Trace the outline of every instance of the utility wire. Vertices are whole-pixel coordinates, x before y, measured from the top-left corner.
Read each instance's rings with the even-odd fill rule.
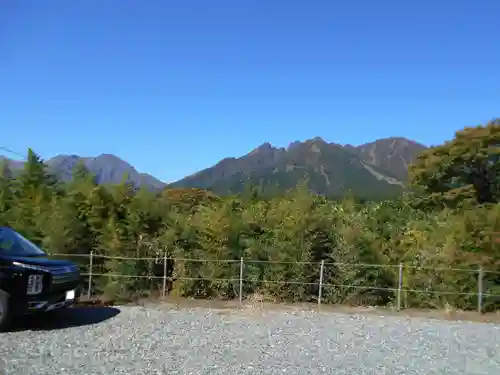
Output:
[[[0,146],[0,150],[6,151],[6,152],[16,156],[22,158],[21,162],[27,162],[27,160],[25,156],[9,148],[2,146]],[[70,177],[73,177],[73,175],[71,172],[64,170],[57,170],[57,173],[61,173],[65,174]],[[20,161],[18,160],[17,160],[15,161]]]
[[[17,156],[23,158],[23,161],[26,161],[24,156],[23,155],[12,150],[6,147],[2,146],[0,146],[0,149],[5,151],[9,153]]]
[[[25,156],[11,149],[4,146],[0,146],[0,150],[3,150],[11,154],[21,158],[23,162],[27,162],[27,160]],[[72,171],[68,171],[60,169],[57,169],[56,174],[64,174],[72,179],[73,178],[73,174]],[[135,186],[134,190],[138,190],[137,186],[136,188]]]

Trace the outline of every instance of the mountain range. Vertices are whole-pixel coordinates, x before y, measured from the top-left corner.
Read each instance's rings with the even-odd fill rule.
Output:
[[[249,183],[260,186],[263,192],[280,192],[294,187],[301,181],[306,179],[311,190],[330,196],[340,196],[349,190],[359,196],[369,198],[382,198],[392,196],[404,190],[407,179],[408,167],[425,146],[414,141],[399,137],[386,138],[357,146],[329,143],[318,137],[302,142],[293,142],[286,148],[273,147],[270,143],[264,143],[247,154],[238,158],[232,157],[225,158],[213,166],[186,177],[171,184],[167,184],[148,174],[138,172],[134,167],[116,156],[109,154],[103,154],[96,157],[83,157],[75,155],[59,155],[45,161],[49,170],[64,181],[70,180],[73,167],[81,160],[100,184],[121,182],[126,172],[129,181],[137,187],[144,186],[155,192],[166,188],[204,188],[221,195],[242,192]],[[22,168],[23,162],[0,157],[7,160],[13,172]]]
[[[128,176],[127,181],[137,187],[145,186],[154,191],[162,190],[167,184],[148,174],[139,172],[131,165],[125,161],[114,155],[108,154],[102,154],[96,157],[83,157],[75,155],[58,155],[45,161],[48,171],[63,181],[69,181],[72,177],[72,172],[74,168],[79,162],[83,162],[87,168],[95,177],[97,184],[117,184],[121,182],[125,174]],[[9,168],[15,173],[23,168],[23,161],[9,159],[0,155],[0,161],[7,160],[9,164]]]
[[[208,189],[218,194],[241,192],[248,183],[261,186],[263,191],[277,192],[293,188],[302,180],[307,179],[309,188],[319,193],[331,196],[341,196],[349,190],[361,197],[372,198],[390,197],[404,190],[407,179],[408,167],[425,146],[414,141],[399,137],[387,138],[358,146],[329,143],[317,137],[303,142],[293,142],[286,148],[277,148],[268,143],[263,144],[244,156],[237,158],[227,158],[210,167],[169,185],[171,187],[196,187]]]

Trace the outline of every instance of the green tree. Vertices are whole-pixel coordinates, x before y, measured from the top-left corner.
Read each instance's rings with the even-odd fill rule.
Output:
[[[46,167],[41,158],[32,150],[28,149],[27,159],[20,174],[15,180],[15,197],[16,201],[12,208],[12,226],[37,244],[42,244],[44,237],[42,228],[44,222],[50,214],[48,207],[49,202],[51,202],[52,196],[55,192],[55,181],[46,171]]]
[[[410,183],[421,195],[423,205],[455,207],[462,204],[471,205],[489,203],[497,203],[500,199],[500,120],[496,119],[484,126],[470,127],[457,132],[454,139],[442,145],[431,148],[422,153],[410,169]]]
[[[53,188],[57,186],[57,181],[53,175],[47,172],[47,167],[44,163],[43,159],[35,153],[32,149],[28,149],[27,158],[23,166],[23,169],[18,179],[20,185],[20,189],[26,191],[33,191],[41,188],[43,189],[51,187]]]
[[[72,177],[71,181],[68,185],[69,188],[75,187],[77,188],[82,186],[91,187],[96,185],[95,180],[95,176],[90,172],[86,166],[83,161],[79,161],[73,168],[72,173]]]
[[[9,167],[9,162],[5,159],[0,161],[0,225],[6,225],[8,220],[7,217],[8,214],[11,209],[13,202],[12,177],[12,173]]]
[[[83,272],[89,260],[83,256],[94,250],[93,267],[94,294],[130,299],[143,293],[154,294],[162,289],[165,262],[168,280],[167,289],[186,297],[235,298],[239,291],[240,258],[244,257],[243,284],[244,298],[257,293],[267,298],[289,301],[314,301],[318,296],[319,264],[324,261],[322,297],[324,303],[387,305],[393,302],[399,274],[398,263],[404,263],[403,286],[403,305],[413,307],[440,307],[447,305],[463,309],[476,308],[477,270],[481,265],[487,271],[495,271],[500,264],[500,206],[498,194],[498,122],[458,132],[455,139],[424,154],[412,169],[414,187],[421,192],[422,204],[453,208],[424,210],[412,204],[415,197],[410,193],[398,199],[380,202],[362,202],[349,195],[334,200],[312,194],[305,182],[285,194],[269,197],[249,188],[245,193],[228,197],[218,197],[202,189],[168,189],[159,194],[132,187],[125,176],[121,184],[98,185],[82,163],[74,167],[72,180],[62,186],[55,183],[39,157],[30,150],[24,170],[13,176],[5,163],[0,164],[0,224],[12,227],[53,253],[68,253],[80,260]],[[484,272],[484,306],[491,311],[500,306],[500,279],[495,272]],[[175,258],[164,262],[164,255]]]

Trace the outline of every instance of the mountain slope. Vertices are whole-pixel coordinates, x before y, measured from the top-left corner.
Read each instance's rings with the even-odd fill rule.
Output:
[[[139,173],[134,167],[116,156],[109,154],[103,154],[96,157],[82,157],[75,155],[59,155],[45,161],[49,171],[65,182],[72,178],[72,172],[75,165],[82,161],[91,173],[95,175],[97,184],[116,184],[121,182],[126,173],[128,176],[128,181],[136,187],[144,186],[153,191],[159,191],[167,185],[149,174]],[[14,171],[22,169],[23,165],[23,161],[11,160],[4,157],[0,156],[0,160],[5,159],[9,160],[9,167]]]
[[[427,148],[423,145],[418,143],[404,138],[393,137],[379,140],[356,147],[358,154],[368,163],[388,171],[397,178],[403,181],[407,180],[408,167],[412,162],[417,154]]]
[[[24,164],[22,161],[14,160],[8,158],[4,156],[0,155],[0,163],[4,161],[7,161],[9,166],[9,169],[13,171],[16,171],[22,169]]]
[[[342,195],[347,191],[351,191],[360,196],[369,198],[390,197],[402,191],[405,186],[408,166],[425,146],[404,138],[388,138],[357,146],[328,143],[318,137],[302,142],[293,142],[286,148],[277,148],[266,142],[241,158],[226,158],[212,167],[205,169],[172,184],[168,187],[188,187],[209,189],[218,194],[237,193],[243,191],[248,183],[259,185],[267,192],[281,192],[294,187],[303,179],[307,178],[309,188],[319,193],[334,196]],[[130,164],[111,154],[103,154],[96,157],[82,157],[75,155],[59,155],[46,161],[50,171],[64,181],[71,179],[73,167],[82,161],[100,184],[118,183],[122,181],[124,174],[128,174],[128,181],[137,187],[144,186],[153,191],[163,190],[167,185],[150,175],[140,173]],[[9,160],[12,171],[21,169],[24,162]]]
[[[345,146],[326,142],[319,137],[303,142],[293,142],[287,149],[273,147],[268,143],[263,144],[245,156],[238,158],[226,158],[214,166],[201,171],[168,186],[173,187],[196,187],[209,189],[218,194],[241,192],[248,183],[261,185],[264,190],[283,191],[296,186],[302,179],[307,178],[309,188],[319,193],[338,196],[350,191],[367,198],[392,196],[404,190],[408,165],[425,146],[402,138],[381,139],[374,142],[356,147],[349,145]]]

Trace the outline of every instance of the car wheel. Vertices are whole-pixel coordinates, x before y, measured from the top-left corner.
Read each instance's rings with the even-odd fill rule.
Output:
[[[7,293],[1,290],[0,291],[0,331],[2,331],[6,330],[10,323],[11,319],[11,313],[9,303],[9,297]]]

